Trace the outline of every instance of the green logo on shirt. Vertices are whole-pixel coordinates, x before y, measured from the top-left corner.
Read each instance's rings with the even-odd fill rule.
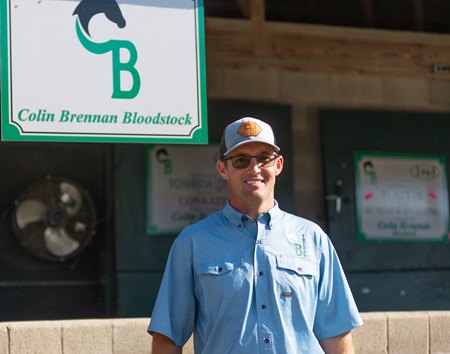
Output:
[[[298,239],[296,235],[294,234],[288,234],[287,237],[287,241],[290,245],[294,247],[296,255],[302,257],[300,256],[304,256],[304,253],[302,245],[300,244]]]
[[[306,258],[307,256],[306,239],[304,233],[302,236],[300,241],[299,237],[297,235],[292,233],[293,234],[289,234],[286,236],[288,244],[292,246],[295,250],[295,252],[297,256]]]

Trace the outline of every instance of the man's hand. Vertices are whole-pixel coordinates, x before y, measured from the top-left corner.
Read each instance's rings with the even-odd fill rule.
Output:
[[[174,344],[171,339],[170,339],[166,336],[156,332],[155,332],[151,335],[153,336],[152,347],[152,354],[181,354],[183,349],[179,347]]]
[[[349,331],[338,336],[320,341],[320,345],[326,354],[355,354],[351,332]]]

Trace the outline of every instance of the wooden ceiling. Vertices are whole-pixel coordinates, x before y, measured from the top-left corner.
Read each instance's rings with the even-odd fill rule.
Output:
[[[274,21],[356,27],[439,33],[450,33],[450,0],[444,0],[204,0],[205,15],[215,17],[238,18],[250,18],[252,6],[254,7],[255,3],[264,4],[265,20]]]

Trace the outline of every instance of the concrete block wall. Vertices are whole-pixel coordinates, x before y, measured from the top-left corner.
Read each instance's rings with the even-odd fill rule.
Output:
[[[151,354],[151,342],[152,338],[146,331],[150,319],[144,318],[126,319],[82,320],[18,322],[0,323],[0,354],[101,354]],[[438,312],[383,312],[361,313],[365,325],[353,331],[353,336],[356,354],[450,354],[450,311]],[[183,350],[183,354],[194,354],[192,337]]]
[[[55,354],[76,354],[83,353],[87,354],[116,353],[150,353],[151,337],[144,332],[148,323],[148,319],[114,319],[112,320],[83,320],[49,321],[18,322],[2,323],[0,327],[0,354],[26,354],[30,353]]]
[[[363,313],[362,315],[364,322],[363,326],[353,331],[353,336],[356,353],[373,354],[450,354],[450,311],[434,311],[430,312],[383,312]]]

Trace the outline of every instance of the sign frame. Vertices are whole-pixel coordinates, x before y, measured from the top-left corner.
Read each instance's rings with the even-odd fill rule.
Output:
[[[1,86],[2,90],[1,107],[2,120],[1,125],[1,140],[9,141],[74,142],[136,143],[208,144],[206,76],[205,34],[203,0],[189,0],[193,7],[194,14],[190,17],[195,18],[194,31],[191,36],[197,47],[192,50],[193,55],[192,62],[195,62],[195,71],[189,77],[196,78],[188,84],[196,86],[195,102],[191,99],[189,107],[196,107],[193,111],[192,126],[188,126],[181,132],[181,128],[164,127],[154,124],[144,132],[143,125],[127,126],[128,131],[123,133],[124,128],[118,124],[125,122],[125,109],[118,114],[115,123],[101,132],[96,128],[85,128],[65,131],[54,125],[49,129],[45,126],[41,130],[25,131],[18,122],[19,108],[14,112],[14,99],[19,96],[13,94],[12,86],[15,81],[12,68],[14,64],[12,53],[14,39],[12,34],[11,15],[13,0],[5,0],[0,3],[1,42],[2,76]],[[159,109],[159,108],[150,108],[148,117],[156,119]],[[81,0],[60,0],[61,4],[73,3],[75,7]],[[180,114],[179,119],[184,114],[187,121],[189,111],[185,113],[186,111],[174,110]],[[62,112],[55,111],[54,121],[61,119]],[[168,103],[163,107],[170,107],[171,97],[167,96]],[[41,55],[46,53],[34,53],[30,58]],[[166,111],[161,110],[161,116],[170,117],[170,115],[164,115]],[[30,90],[38,90],[43,88],[33,86]],[[119,74],[128,74],[124,68]],[[68,90],[68,95],[77,94]],[[37,108],[33,111],[29,110],[38,115]],[[177,102],[176,95],[172,101]],[[184,0],[173,0],[178,3]],[[155,4],[159,4],[158,0],[154,0]],[[132,2],[126,5],[133,6]],[[177,118],[174,114],[171,118]],[[25,86],[22,81],[21,87]],[[120,62],[122,68],[124,63]],[[92,113],[87,108],[87,112]],[[145,100],[149,99],[146,95]],[[118,0],[123,2],[127,0]]]

